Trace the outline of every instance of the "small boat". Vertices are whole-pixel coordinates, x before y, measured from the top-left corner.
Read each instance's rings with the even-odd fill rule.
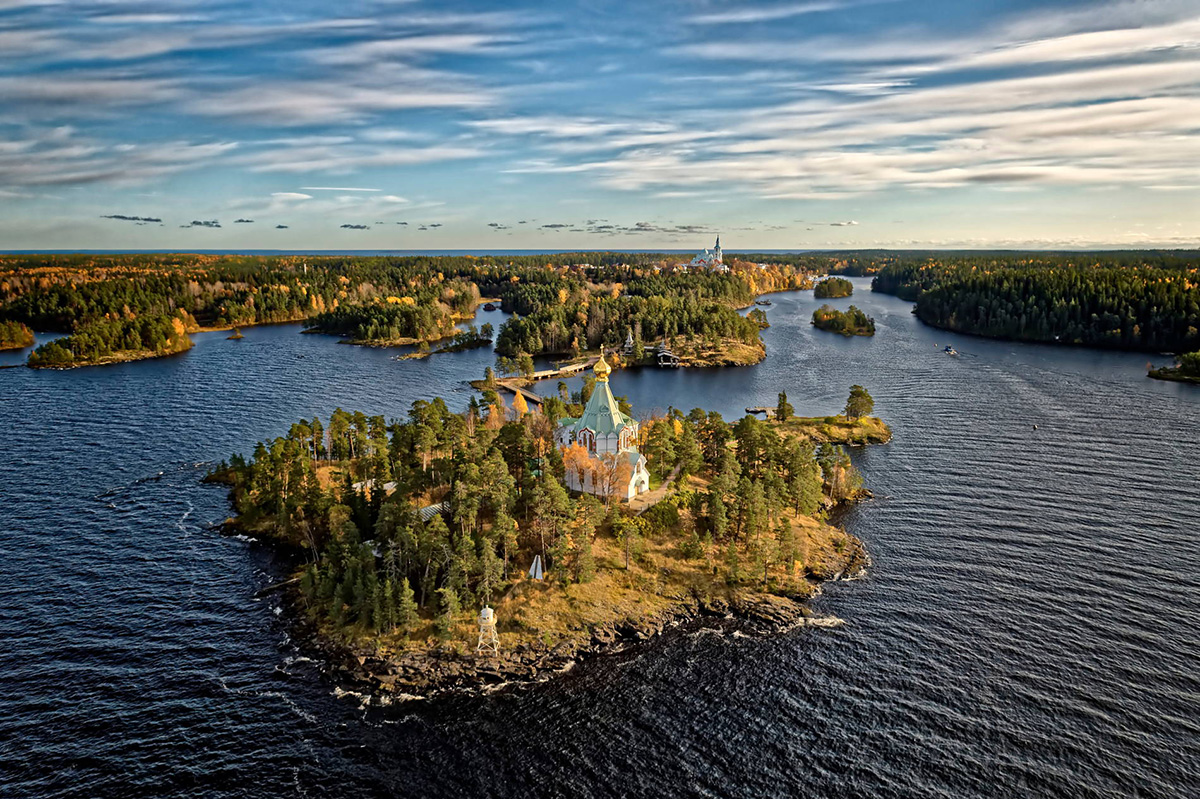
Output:
[[[758,300],[754,304],[761,306],[771,306],[773,303],[769,300]]]
[[[944,348],[943,353],[949,355],[956,356],[960,354],[950,345],[948,345]]]

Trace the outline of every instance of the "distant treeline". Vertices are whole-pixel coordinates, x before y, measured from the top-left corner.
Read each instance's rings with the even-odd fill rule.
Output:
[[[1154,351],[1188,351],[1200,347],[1200,253],[1188,252],[1015,254],[1005,257],[994,254],[924,257],[883,266],[873,281],[873,290],[916,301],[915,313],[922,320],[937,327],[996,338]]]
[[[497,336],[497,349],[505,355],[552,353],[621,342],[629,332],[650,339],[687,335],[755,340],[758,328],[736,312],[758,293],[806,286],[809,273],[786,264],[764,268],[736,261],[733,273],[675,272],[679,256],[641,253],[569,253],[542,255],[489,257],[269,257],[193,255],[29,256],[0,257],[0,319],[69,334],[36,360],[57,365],[101,361],[119,352],[159,352],[183,347],[177,336],[162,340],[163,325],[180,319],[186,330],[312,319],[312,330],[347,336],[362,343],[385,343],[408,339],[429,340],[452,334],[455,321],[470,313],[481,296],[499,297],[505,310],[517,314]]]

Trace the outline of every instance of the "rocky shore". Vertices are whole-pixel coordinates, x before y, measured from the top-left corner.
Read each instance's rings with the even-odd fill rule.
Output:
[[[371,646],[330,639],[306,619],[298,607],[291,608],[302,649],[312,649],[340,690],[367,695],[371,702],[381,705],[448,694],[476,694],[527,686],[553,679],[589,659],[615,654],[654,640],[672,630],[712,628],[762,635],[780,634],[802,626],[829,627],[841,625],[841,619],[816,616],[805,601],[820,592],[822,582],[861,577],[870,561],[859,540],[847,535],[850,542],[835,572],[810,575],[808,596],[787,597],[737,588],[725,596],[684,597],[669,607],[637,617],[591,625],[572,638],[549,645],[532,639],[496,655],[480,654],[448,644],[386,653]]]

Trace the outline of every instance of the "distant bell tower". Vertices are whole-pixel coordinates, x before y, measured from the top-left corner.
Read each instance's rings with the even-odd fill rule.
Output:
[[[716,263],[723,263],[723,256],[721,247],[719,233],[716,238],[714,253]]]

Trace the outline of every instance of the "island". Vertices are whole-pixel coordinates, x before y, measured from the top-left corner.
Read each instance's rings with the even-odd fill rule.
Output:
[[[814,297],[820,299],[831,299],[848,297],[853,294],[853,286],[852,282],[844,278],[838,277],[830,277],[818,282],[814,288]]]
[[[257,445],[250,459],[236,456],[216,467],[207,479],[228,485],[235,514],[227,528],[269,543],[292,557],[295,571],[278,587],[306,646],[319,652],[338,680],[365,690],[382,701],[545,680],[589,656],[617,650],[679,624],[735,624],[762,631],[838,622],[814,617],[805,603],[824,581],[857,575],[869,561],[860,540],[826,521],[832,507],[864,497],[861,478],[842,447],[813,441],[748,415],[734,424],[700,409],[636,421],[609,389],[610,367],[602,356],[593,367],[591,395],[504,404],[473,399],[464,413],[452,413],[441,399],[416,402],[403,422],[337,409],[328,420],[300,419],[285,436]]]
[[[1148,373],[1149,377],[1162,380],[1200,384],[1200,351],[1180,355],[1176,366],[1168,367],[1151,368]]]
[[[35,340],[33,332],[27,325],[11,320],[2,320],[0,324],[0,350],[24,349],[33,345]]]
[[[869,317],[860,309],[853,305],[843,312],[827,304],[814,311],[812,318],[812,324],[819,329],[839,333],[845,336],[873,336],[875,332],[875,323],[873,318]]]

